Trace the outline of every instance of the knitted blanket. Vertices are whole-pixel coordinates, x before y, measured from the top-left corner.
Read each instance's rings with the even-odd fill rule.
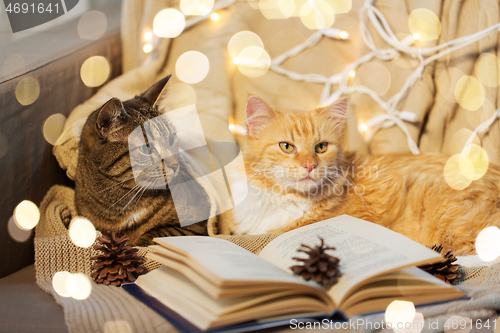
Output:
[[[90,257],[98,253],[92,248],[80,248],[73,244],[67,235],[67,230],[64,223],[76,215],[73,189],[57,185],[49,190],[40,207],[41,219],[36,228],[35,241],[35,257],[36,279],[39,287],[53,296],[58,304],[63,307],[67,326],[70,333],[103,332],[176,332],[175,328],[165,319],[120,288],[113,286],[99,285],[93,282],[91,295],[84,300],[63,297],[56,293],[52,285],[52,278],[57,271],[68,271],[72,273],[81,273],[91,276],[91,262]],[[438,322],[432,328],[426,323],[424,331],[443,331],[447,319],[453,315],[469,318],[473,320],[491,318],[496,315],[496,309],[500,309],[500,260],[486,265],[473,256],[458,258],[464,266],[465,278],[456,287],[472,299],[417,308],[427,322]],[[208,224],[210,236],[226,239],[253,252],[257,253],[279,234],[270,234],[254,236],[241,236],[219,235],[215,219],[210,219]],[[159,267],[158,263],[147,259],[143,266],[146,271]],[[383,321],[383,315],[369,317],[369,321]],[[140,248],[139,254],[142,258],[148,252],[148,248]],[[357,327],[357,331],[370,331],[369,326]]]

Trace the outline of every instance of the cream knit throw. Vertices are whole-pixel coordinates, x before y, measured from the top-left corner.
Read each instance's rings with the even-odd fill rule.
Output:
[[[57,271],[65,271],[90,275],[90,257],[98,253],[91,248],[81,248],[74,245],[69,239],[63,222],[76,215],[74,203],[74,191],[66,187],[56,185],[49,190],[40,207],[42,215],[39,223],[36,228],[35,247],[35,257],[36,279],[40,288],[51,294],[64,309],[66,323],[70,333],[103,332],[176,332],[175,328],[167,321],[120,288],[92,283],[92,294],[85,301],[62,297],[56,293],[52,286],[52,278]],[[452,315],[458,315],[472,319],[491,318],[496,315],[494,309],[500,309],[500,261],[487,265],[482,264],[480,260],[471,261],[474,256],[460,258],[468,267],[464,268],[466,279],[456,287],[473,299],[456,301],[444,304],[424,307],[417,310],[422,313],[426,320],[438,320],[439,326],[437,331],[443,331],[447,319]],[[212,218],[209,222],[209,235],[226,239],[256,253],[279,234],[270,234],[258,236],[239,236],[217,235],[216,221]],[[147,271],[159,266],[157,262],[147,261],[143,266]],[[147,252],[147,248],[141,248],[139,255],[144,256]],[[371,321],[382,320],[383,316],[370,318]]]
[[[170,323],[120,288],[101,285],[92,282],[92,292],[87,300],[78,300],[63,297],[56,293],[52,285],[52,278],[57,271],[68,271],[72,273],[81,273],[91,276],[91,262],[90,257],[98,254],[92,247],[86,248],[78,247],[72,243],[67,234],[67,230],[63,222],[77,215],[74,203],[74,190],[67,187],[56,185],[49,190],[40,206],[41,218],[36,228],[35,241],[35,257],[36,279],[39,287],[53,296],[58,304],[64,308],[65,318],[70,333],[104,332],[108,333],[115,332],[177,332]],[[215,219],[211,218],[208,224],[210,236],[225,238],[253,252],[258,252],[270,241],[279,234],[271,234],[260,236],[232,236],[216,235]],[[147,260],[143,267],[148,271],[161,266],[153,261]],[[148,252],[147,248],[141,248],[138,254],[143,257]]]

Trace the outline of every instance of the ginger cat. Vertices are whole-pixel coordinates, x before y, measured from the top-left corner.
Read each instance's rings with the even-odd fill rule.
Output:
[[[309,112],[295,112],[274,110],[257,97],[250,97],[247,102],[246,113],[248,132],[242,147],[249,189],[246,199],[232,210],[235,234],[260,234],[268,232],[285,232],[298,227],[340,215],[346,214],[380,224],[425,245],[440,243],[446,248],[452,249],[456,255],[473,254],[476,236],[482,229],[493,225],[500,226],[500,167],[490,164],[486,174],[461,191],[450,187],[444,178],[444,167],[449,157],[440,155],[392,155],[360,157],[343,151],[340,140],[348,103],[345,98],[328,107]]]

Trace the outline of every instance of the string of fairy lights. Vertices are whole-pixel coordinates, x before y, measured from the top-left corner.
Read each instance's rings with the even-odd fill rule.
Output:
[[[360,93],[370,96],[387,114],[377,115],[358,125],[361,132],[366,132],[365,139],[369,143],[378,130],[394,126],[398,126],[406,136],[410,151],[418,155],[420,151],[405,123],[416,123],[419,119],[414,112],[396,109],[401,100],[422,75],[426,66],[458,49],[465,47],[480,40],[497,31],[500,27],[500,22],[478,32],[430,47],[423,47],[419,44],[437,39],[441,29],[439,19],[432,11],[424,8],[413,10],[409,19],[409,27],[412,34],[399,39],[391,29],[385,17],[373,4],[375,0],[366,0],[359,13],[360,32],[364,42],[370,48],[371,52],[360,57],[346,66],[338,73],[329,77],[315,73],[301,73],[282,67],[283,62],[307,49],[312,47],[325,37],[337,39],[349,39],[349,32],[327,26],[334,22],[322,0],[303,2],[300,7],[299,15],[305,26],[317,30],[303,42],[271,60],[263,47],[262,42],[253,44],[249,43],[238,48],[236,52],[231,52],[231,44],[228,48],[233,61],[242,73],[250,77],[257,77],[264,74],[269,69],[292,80],[323,84],[324,88],[320,97],[319,106],[329,105],[342,96]],[[414,57],[419,61],[415,69],[408,77],[405,83],[398,92],[385,101],[379,93],[364,85],[351,85],[357,69],[375,58],[385,61],[391,60],[407,55]],[[210,2],[199,1],[195,4],[186,0],[190,5],[183,5],[181,0],[181,8],[191,8],[183,13],[170,8],[165,11],[176,12],[176,19],[169,15],[170,22],[178,22],[177,24],[165,23],[167,16],[157,15],[159,28],[155,30],[155,39],[152,44],[145,43],[145,52],[150,52],[162,37],[172,38],[178,36],[183,29],[208,19],[215,20],[219,18],[217,11],[232,5],[234,0],[219,0],[212,8]],[[465,82],[461,82],[460,87],[455,87],[458,103],[467,110],[477,109],[477,103],[470,103],[476,96],[461,99],[460,95],[465,91],[474,89],[477,85],[476,79],[470,79]],[[378,34],[391,48],[383,49],[377,47],[367,25],[366,20],[372,25]],[[493,116],[478,127],[474,133],[476,135],[487,130],[500,117],[496,111]],[[259,4],[264,16],[269,17],[269,13],[263,10],[271,8],[268,1],[261,0]],[[245,128],[231,123],[230,127],[238,134],[244,134]],[[182,25],[183,15],[197,12],[200,16],[189,19]],[[277,5],[283,15],[295,11],[283,9],[282,0]],[[307,12],[305,6],[312,6],[312,11]],[[151,31],[146,31],[145,36],[151,35]],[[310,12],[314,15],[311,22]],[[479,97],[484,99],[484,92]],[[472,142],[473,135],[468,142]],[[336,90],[332,92],[334,85]]]

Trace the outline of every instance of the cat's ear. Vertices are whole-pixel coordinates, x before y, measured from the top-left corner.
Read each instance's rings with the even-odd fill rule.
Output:
[[[344,97],[332,104],[324,108],[318,110],[318,112],[325,114],[341,131],[345,122],[346,116],[349,100],[347,97]]]
[[[171,77],[171,75],[168,75],[168,76],[160,80],[153,85],[146,91],[141,95],[152,107],[156,106],[166,88],[167,84]]]
[[[245,109],[245,113],[248,132],[249,135],[256,137],[258,134],[260,129],[270,122],[272,118],[276,115],[273,109],[268,106],[264,101],[259,98],[254,96],[250,96],[247,101]]]
[[[120,121],[119,118],[121,114],[126,114],[122,102],[117,98],[112,98],[102,106],[98,113],[96,120],[96,128],[101,137],[106,137],[110,130],[110,129],[118,127]]]

